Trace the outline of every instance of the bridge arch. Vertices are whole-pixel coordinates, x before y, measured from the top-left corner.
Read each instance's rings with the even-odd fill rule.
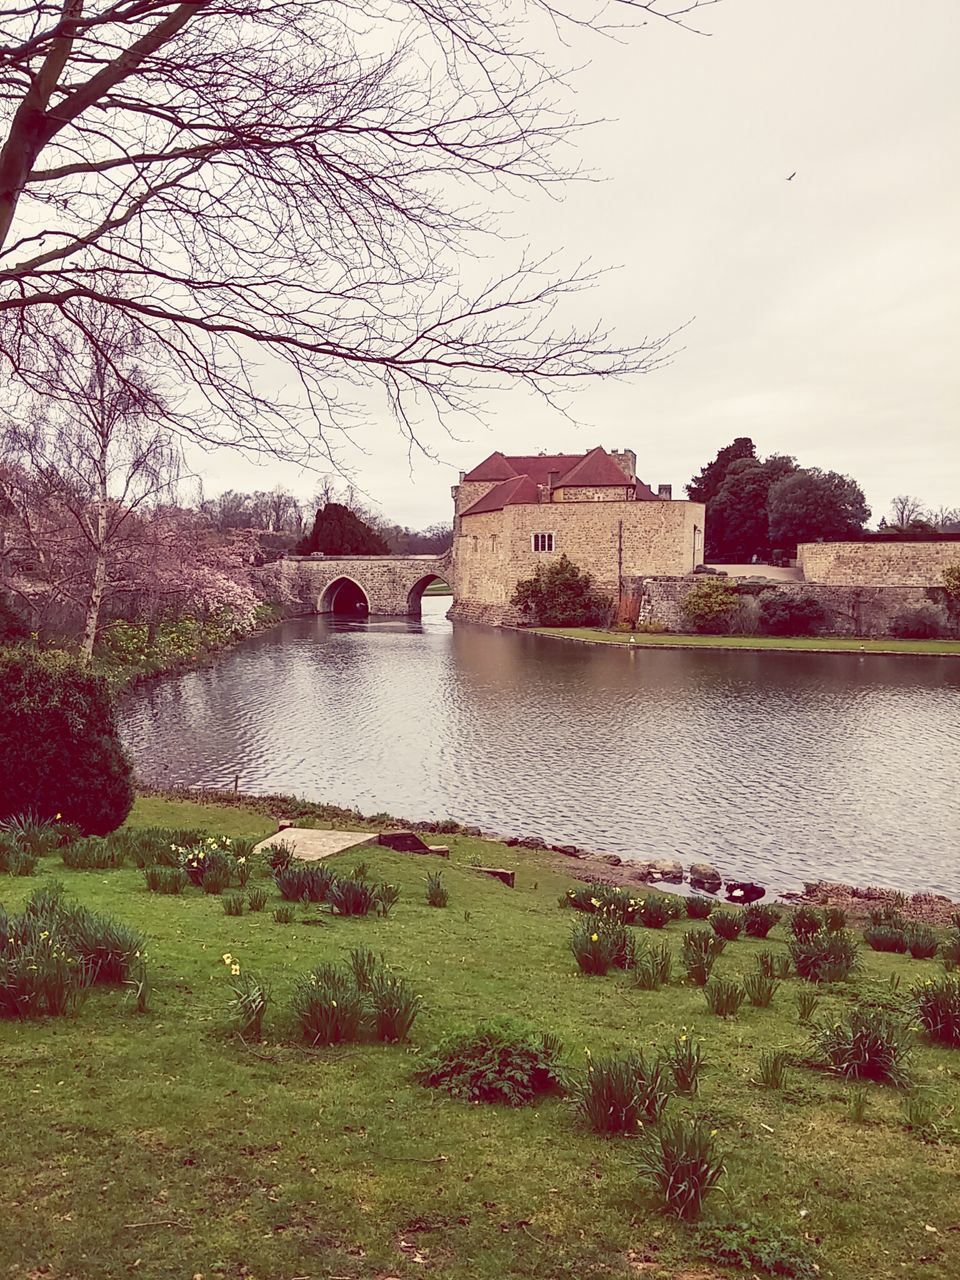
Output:
[[[438,582],[444,585],[449,585],[448,580],[442,574],[432,571],[427,573],[414,583],[407,594],[407,615],[420,616],[422,607],[422,599],[425,591],[433,583]]]
[[[349,617],[366,617],[370,612],[370,602],[367,594],[363,587],[351,577],[343,575],[332,580],[321,594],[318,606],[318,613]]]

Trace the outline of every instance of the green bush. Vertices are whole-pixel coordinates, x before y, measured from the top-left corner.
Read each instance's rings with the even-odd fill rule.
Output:
[[[165,895],[180,895],[187,884],[186,874],[181,867],[159,866],[148,866],[143,869],[146,885],[149,891]]]
[[[331,908],[336,914],[343,916],[366,916],[377,903],[376,889],[364,881],[350,877],[337,877],[329,889],[327,895]]]
[[[665,1056],[665,1060],[672,1073],[675,1091],[680,1095],[695,1096],[699,1089],[699,1078],[702,1065],[702,1054],[699,1044],[689,1036],[685,1029],[675,1037],[673,1044]]]
[[[760,973],[769,978],[785,979],[791,977],[792,967],[789,955],[780,952],[774,953],[767,951],[760,951],[756,957],[757,966]]]
[[[937,980],[928,980],[916,986],[911,993],[917,1019],[926,1034],[934,1041],[953,1047],[960,1047],[960,976],[949,974]]]
[[[805,938],[795,938],[787,945],[798,976],[812,982],[833,982],[846,980],[858,966],[857,947],[851,935],[846,930],[834,934],[818,933]]]
[[[449,900],[448,891],[443,881],[443,877],[441,872],[428,873],[426,884],[426,898],[428,905],[437,908],[447,907]]]
[[[420,1009],[421,997],[413,992],[405,980],[380,967],[372,976],[369,987],[369,997],[372,1013],[374,1031],[378,1040],[394,1044],[406,1039]]]
[[[815,1059],[819,1064],[849,1079],[877,1081],[903,1087],[910,1081],[907,1066],[910,1049],[909,1030],[896,1016],[886,1009],[874,1007],[858,1007],[846,1012],[841,1021],[817,1026],[812,1033],[811,1044]]]
[[[847,927],[847,917],[846,913],[842,908],[834,907],[827,907],[824,912],[824,926],[827,931],[832,933],[841,931]]]
[[[864,929],[863,934],[864,940],[873,951],[904,954],[907,950],[907,938],[904,931],[885,925],[873,925]]]
[[[795,939],[807,939],[820,932],[823,928],[823,920],[818,912],[808,907],[801,907],[794,911],[790,919],[790,928]]]
[[[526,623],[548,627],[585,627],[599,625],[605,621],[611,609],[611,600],[595,589],[590,575],[581,572],[564,554],[557,559],[539,564],[532,578],[518,581],[510,603],[518,609]]]
[[[280,866],[275,873],[275,883],[282,898],[287,901],[300,902],[322,902],[328,899],[335,877],[330,868],[320,863],[309,863],[298,862]]]
[[[631,966],[635,953],[632,939],[628,936],[626,927],[616,920],[603,916],[588,920],[579,920],[574,922],[569,941],[569,946],[582,972],[594,976],[603,976],[613,967],[627,968]]]
[[[539,1096],[563,1091],[567,1084],[567,1073],[562,1064],[562,1045],[555,1035],[532,1031],[504,1019],[480,1024],[474,1029],[449,1036],[427,1054],[415,1077],[422,1085],[442,1089],[455,1098],[466,1101],[520,1106],[531,1103]]]
[[[200,883],[204,893],[210,895],[220,895],[230,886],[232,878],[230,866],[225,859],[215,858],[209,858]]]
[[[13,837],[0,833],[0,873],[16,876],[25,876],[34,874],[39,860],[38,855],[22,851]]]
[[[931,959],[936,955],[939,943],[936,933],[926,925],[920,924],[911,924],[906,931],[906,943],[912,958],[917,959]]]
[[[588,1053],[587,1073],[577,1082],[576,1099],[580,1114],[593,1131],[598,1133],[635,1135],[646,1123],[657,1123],[669,1099],[662,1065],[658,1059],[649,1060],[639,1051],[620,1056],[611,1055],[595,1059]]]
[[[726,944],[723,938],[704,929],[687,931],[683,936],[681,947],[681,957],[688,979],[696,985],[703,987],[707,983],[716,960],[722,952]]]
[[[717,977],[704,986],[704,995],[709,1011],[719,1017],[732,1017],[739,1011],[745,996],[744,988],[738,983]]]
[[[641,900],[636,916],[638,923],[647,928],[660,929],[676,917],[677,912],[674,900],[663,894],[651,894]]]
[[[685,595],[680,606],[681,619],[685,630],[710,634],[725,634],[738,607],[738,595],[736,589],[720,578],[707,576],[698,581]]]
[[[105,835],[123,823],[133,803],[130,763],[121,747],[106,684],[61,655],[39,654],[23,650],[0,651],[0,797],[0,819],[29,812],[41,820],[60,818],[86,834]]]
[[[231,970],[230,982],[232,993],[230,1009],[238,1033],[243,1040],[258,1041],[262,1039],[263,1022],[269,1001],[269,989],[261,978],[254,973],[241,969],[239,962],[234,962],[232,956],[226,955],[223,960]]]
[[[296,915],[294,908],[291,904],[285,903],[274,910],[273,917],[276,923],[283,925],[291,924],[295,921]]]
[[[823,627],[826,617],[825,609],[817,598],[809,593],[796,595],[780,590],[771,590],[762,592],[759,598],[759,627],[763,634],[774,636],[807,636],[815,634]]]
[[[669,946],[665,943],[655,948],[644,947],[634,952],[632,964],[634,983],[638,988],[646,990],[656,990],[669,983],[672,969],[672,956]]]
[[[743,987],[750,1002],[755,1007],[766,1008],[770,1006],[780,983],[760,972],[756,972],[746,976],[743,980]]]
[[[756,939],[765,939],[781,918],[781,913],[771,906],[758,903],[751,903],[745,908],[743,913],[744,931],[747,936]]]
[[[709,1130],[702,1119],[677,1118],[665,1120],[654,1130],[649,1131],[638,1160],[638,1169],[642,1177],[653,1185],[665,1211],[685,1221],[692,1221],[699,1217],[705,1199],[718,1183],[724,1172],[724,1163],[715,1146],[715,1131]]]
[[[0,822],[0,836],[9,841],[21,852],[39,858],[81,837],[82,833],[72,824],[67,825],[39,819],[31,812],[11,816]]]
[[[237,917],[243,915],[245,904],[245,898],[243,894],[239,892],[231,892],[229,893],[224,893],[222,899],[224,914],[228,916]]]
[[[352,977],[330,964],[321,964],[298,980],[293,991],[293,1012],[305,1040],[315,1046],[337,1044],[359,1039],[363,1028],[365,1010],[363,996]]]
[[[64,865],[71,869],[94,870],[118,869],[124,865],[125,857],[124,849],[107,840],[94,837],[68,845],[61,850],[61,857]]]
[[[718,909],[709,917],[709,922],[715,933],[726,941],[735,941],[739,936],[743,928],[744,921],[742,912]]]
[[[398,886],[382,882],[376,886],[374,893],[376,904],[377,914],[383,918],[387,918],[400,897],[400,890]]]
[[[711,899],[697,895],[693,895],[685,899],[686,916],[691,919],[707,919],[717,904]]]
[[[255,913],[263,911],[266,905],[268,898],[267,891],[262,887],[256,887],[249,890],[247,899],[249,911]]]
[[[940,948],[941,958],[945,971],[950,972],[960,967],[960,930],[943,942]]]

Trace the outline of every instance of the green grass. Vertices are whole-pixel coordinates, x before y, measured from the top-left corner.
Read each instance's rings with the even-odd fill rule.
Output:
[[[930,640],[866,639],[830,636],[812,637],[779,637],[682,634],[678,633],[626,633],[587,628],[530,628],[536,634],[586,643],[675,648],[710,648],[717,649],[799,651],[845,653],[917,654],[951,656],[960,656],[960,640]]]
[[[455,1027],[506,1014],[562,1036],[570,1065],[581,1069],[585,1055],[664,1047],[683,1029],[703,1045],[700,1096],[670,1100],[667,1115],[704,1115],[727,1157],[723,1189],[707,1201],[706,1223],[749,1222],[818,1242],[823,1280],[951,1279],[960,1273],[957,1187],[960,1153],[954,1134],[960,1106],[960,1054],[916,1043],[916,1084],[930,1087],[942,1120],[938,1146],[906,1131],[897,1090],[868,1085],[867,1122],[855,1126],[847,1116],[853,1085],[797,1064],[781,1092],[758,1087],[760,1057],[779,1050],[802,1058],[808,1032],[795,1019],[796,978],[782,983],[770,1010],[746,1005],[729,1021],[708,1014],[701,991],[676,980],[657,991],[637,990],[627,972],[594,979],[580,976],[566,942],[575,914],[556,905],[570,879],[534,855],[463,837],[450,837],[451,859],[442,866],[452,906],[441,912],[427,906],[423,887],[433,859],[364,848],[373,875],[400,885],[402,897],[389,918],[335,919],[323,907],[297,908],[297,922],[280,928],[271,917],[280,897],[260,870],[250,882],[270,889],[267,911],[228,918],[219,901],[190,888],[181,898],[150,895],[138,871],[68,872],[54,854],[41,861],[41,877],[0,879],[0,901],[17,909],[41,878],[53,875],[83,904],[109,913],[147,934],[152,1003],[145,1015],[119,993],[96,991],[73,1020],[0,1025],[0,1114],[4,1124],[0,1272],[18,1279],[47,1274],[60,1280],[187,1277],[312,1278],[490,1280],[496,1277],[711,1277],[721,1273],[701,1259],[696,1231],[664,1218],[634,1172],[634,1141],[593,1136],[565,1100],[516,1111],[457,1103],[411,1081],[422,1049]],[[356,945],[380,952],[425,999],[408,1046],[361,1045],[310,1053],[298,1044],[287,1011],[295,977],[325,960],[345,962]],[[226,952],[264,978],[271,992],[263,1043],[246,1047],[229,1033]],[[254,835],[271,826],[262,814],[153,799],[140,800],[131,821]],[[889,976],[934,976],[934,962],[866,951],[857,985],[823,990],[818,1017],[836,1019],[856,991],[890,999]],[[785,949],[783,923],[766,940],[729,943],[715,973],[738,980],[754,969],[757,951]],[[517,870],[515,891],[476,873],[469,858]],[[687,920],[657,933],[677,957]],[[331,861],[349,871],[359,858],[349,852]]]
[[[441,582],[433,582],[425,588],[423,594],[426,596],[452,596],[452,589],[448,584]]]

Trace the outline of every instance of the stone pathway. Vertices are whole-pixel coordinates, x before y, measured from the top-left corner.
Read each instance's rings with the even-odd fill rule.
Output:
[[[289,827],[260,842],[255,848],[255,853],[261,853],[282,842],[292,848],[296,857],[306,861],[322,860],[351,848],[375,844],[378,838],[377,833],[354,831],[315,829]]]

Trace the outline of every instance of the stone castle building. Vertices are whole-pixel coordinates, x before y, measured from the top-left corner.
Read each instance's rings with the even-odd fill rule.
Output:
[[[533,576],[538,565],[565,554],[580,570],[590,574],[599,589],[616,601],[622,594],[625,579],[658,575],[689,575],[702,558],[705,511],[703,504],[673,498],[669,484],[654,491],[636,476],[636,454],[630,450],[609,451],[597,446],[585,454],[510,456],[496,451],[471,471],[463,474],[452,491],[455,509],[451,563],[454,606],[450,616],[460,620],[499,624],[516,620],[510,601],[518,581]]]

